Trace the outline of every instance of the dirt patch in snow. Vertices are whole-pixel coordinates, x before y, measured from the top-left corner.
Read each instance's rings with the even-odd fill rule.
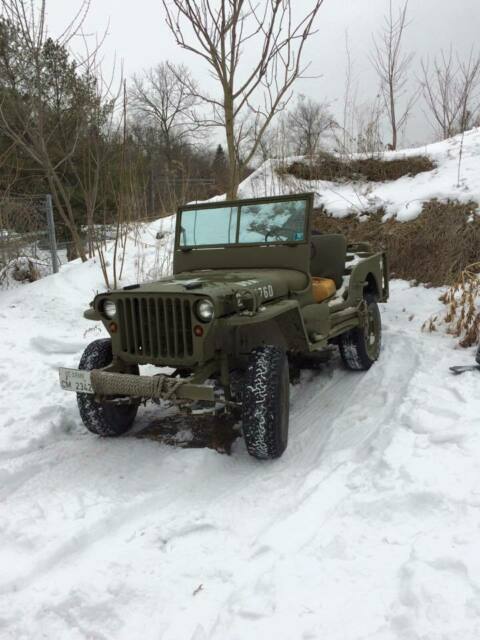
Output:
[[[441,202],[434,200],[425,203],[421,214],[414,220],[403,222],[392,219],[384,220],[384,209],[359,217],[352,215],[341,219],[332,217],[320,209],[315,212],[313,224],[314,228],[324,233],[344,233],[350,242],[368,241],[377,249],[386,248],[389,255],[391,276],[439,286],[453,284],[465,266],[479,260],[480,234],[480,217],[478,213],[478,204],[474,202],[463,204],[455,201]]]
[[[424,172],[432,171],[436,166],[430,158],[422,155],[418,155],[388,160],[378,157],[344,160],[334,155],[323,153],[308,163],[296,161],[284,168],[280,169],[279,173],[288,174],[304,180],[325,180],[334,182],[347,181],[358,181],[379,182],[396,180],[404,176],[414,176]]]
[[[222,453],[230,454],[232,444],[236,438],[240,436],[240,430],[237,426],[237,420],[231,415],[216,416],[212,415],[198,416],[189,416],[179,414],[152,420],[147,427],[136,433],[134,437],[156,440],[169,445],[184,448],[210,448]]]

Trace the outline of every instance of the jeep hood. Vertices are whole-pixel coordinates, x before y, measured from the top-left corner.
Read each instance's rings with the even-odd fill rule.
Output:
[[[287,296],[294,291],[300,291],[306,288],[308,284],[308,275],[300,271],[287,269],[241,269],[239,270],[211,270],[188,272],[182,273],[166,279],[144,284],[135,289],[135,292],[175,294],[188,293],[218,297],[231,294],[245,288],[268,287],[269,295],[262,297],[270,299]]]

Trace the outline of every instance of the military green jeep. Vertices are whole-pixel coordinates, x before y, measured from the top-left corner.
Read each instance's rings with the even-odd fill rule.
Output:
[[[368,244],[348,245],[340,234],[313,235],[310,230],[313,204],[312,193],[229,202],[201,203],[180,208],[177,215],[172,276],[158,281],[132,285],[97,295],[84,315],[89,319],[101,321],[111,337],[90,343],[82,356],[78,370],[62,369],[59,376],[63,388],[76,391],[81,418],[89,431],[102,436],[119,436],[131,427],[141,401],[169,401],[190,412],[219,412],[239,411],[247,450],[255,458],[268,459],[280,457],[287,447],[289,416],[289,378],[292,367],[314,367],[338,346],[344,365],[351,370],[367,370],[378,359],[381,342],[381,320],[377,303],[388,299],[388,270],[385,252],[373,253]],[[148,364],[173,370],[155,375],[139,375],[139,366]]]

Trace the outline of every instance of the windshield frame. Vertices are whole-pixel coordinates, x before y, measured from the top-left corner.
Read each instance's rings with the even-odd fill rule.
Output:
[[[175,249],[183,252],[197,250],[246,247],[260,247],[291,246],[304,245],[310,243],[310,221],[313,202],[313,193],[303,193],[299,194],[291,194],[284,196],[279,196],[232,200],[225,200],[213,202],[200,202],[180,207],[177,212],[175,240]],[[305,201],[305,211],[303,235],[303,240],[277,240],[253,242],[240,242],[194,245],[181,245],[181,219],[183,212],[189,211],[226,208],[233,207],[239,208],[250,206],[250,205],[288,202],[293,201]],[[237,221],[237,238],[240,224],[241,216],[239,211]]]

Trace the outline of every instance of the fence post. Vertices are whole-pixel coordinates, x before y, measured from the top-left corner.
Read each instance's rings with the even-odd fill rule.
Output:
[[[52,263],[52,267],[53,273],[58,273],[59,269],[58,260],[56,239],[54,218],[53,211],[52,198],[51,194],[46,194],[46,209],[48,232],[49,241]]]

